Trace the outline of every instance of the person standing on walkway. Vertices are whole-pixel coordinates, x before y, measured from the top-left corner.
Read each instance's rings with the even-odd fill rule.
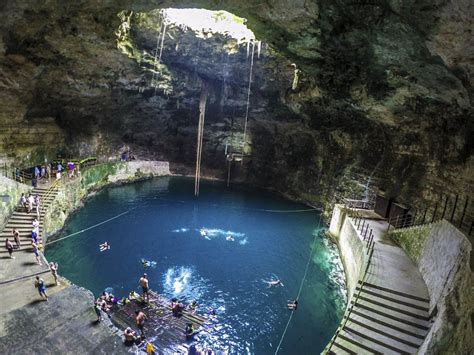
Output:
[[[60,162],[57,164],[57,168],[56,179],[59,180],[61,179],[62,166]]]
[[[37,288],[40,295],[44,300],[48,301],[48,296],[46,293],[46,287],[43,279],[42,279],[38,276],[36,276],[35,287]]]
[[[141,277],[139,281],[142,288],[143,294],[143,300],[144,302],[149,301],[149,282],[147,278],[147,274],[145,272],[142,277]]]
[[[39,264],[37,265],[42,265],[42,264],[39,253],[39,249],[37,243],[35,243],[32,239],[32,243],[33,251],[35,255],[36,261]]]
[[[47,181],[48,183],[51,178],[51,163],[48,163],[46,166],[46,173],[47,177]]]
[[[49,267],[50,265],[50,269],[55,280],[56,285],[59,286],[60,284],[58,276],[58,264],[53,262],[50,262]]]
[[[7,250],[9,254],[9,257],[12,259],[16,258],[12,255],[13,251],[13,245],[8,238],[7,238],[5,242],[5,247]]]
[[[18,249],[20,249],[21,245],[20,235],[16,228],[13,228],[12,233],[12,235],[15,241],[17,248]]]
[[[32,224],[33,230],[35,230],[38,235],[39,231],[39,222],[35,217],[34,220],[33,219]]]

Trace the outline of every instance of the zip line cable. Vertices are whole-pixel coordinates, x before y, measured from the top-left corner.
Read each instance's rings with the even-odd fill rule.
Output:
[[[314,244],[316,240],[316,239],[319,235],[320,231],[321,216],[318,222],[318,231],[315,235],[313,239],[312,245],[312,249],[309,256],[300,286],[296,299],[298,301],[300,297],[307,274],[314,250]],[[295,312],[295,310],[292,310],[287,322],[286,326],[283,332],[279,343],[276,349],[275,354],[276,355],[280,349],[282,343],[284,339],[292,319]]]
[[[81,230],[77,232],[73,233],[61,238],[48,242],[44,245],[49,245],[57,242],[85,232],[99,226],[107,223],[124,215],[137,208],[138,207],[135,207],[127,211],[121,213],[113,217],[94,225]]]

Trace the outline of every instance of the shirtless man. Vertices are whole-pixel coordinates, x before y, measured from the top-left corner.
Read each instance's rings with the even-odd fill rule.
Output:
[[[142,288],[143,294],[143,300],[145,301],[149,301],[149,292],[148,294],[149,288],[149,282],[147,278],[147,274],[145,272],[142,277],[141,277],[139,281]]]
[[[141,335],[143,338],[144,334],[144,325],[145,321],[147,318],[146,314],[144,312],[137,310],[136,312],[135,310],[136,317],[136,319],[135,317],[137,327],[140,329]]]
[[[12,235],[15,241],[17,248],[18,249],[20,249],[21,246],[20,235],[17,229],[15,228],[13,228],[12,233]]]

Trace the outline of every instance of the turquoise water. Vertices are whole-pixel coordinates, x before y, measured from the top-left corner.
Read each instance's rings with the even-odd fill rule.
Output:
[[[312,247],[314,251],[300,298],[299,306],[293,317],[281,347],[280,354],[319,353],[330,339],[340,321],[345,303],[344,276],[336,248],[324,237],[317,212],[274,212],[307,209],[304,205],[291,202],[262,191],[237,188],[228,189],[221,183],[205,181],[201,183],[201,197],[194,199],[194,180],[174,177],[156,179],[103,190],[86,202],[85,206],[70,218],[58,239],[100,223],[128,211],[124,214],[108,222],[47,246],[46,253],[48,260],[58,262],[60,274],[97,295],[110,286],[118,296],[125,296],[132,290],[138,290],[138,279],[144,271],[148,273],[151,288],[171,298],[175,297],[185,301],[198,300],[200,313],[208,313],[208,308],[216,309],[217,315],[195,339],[199,346],[207,346],[217,352],[269,354],[274,353],[284,330],[290,313],[286,308],[287,300],[296,298]],[[278,278],[285,286],[269,288],[266,282]],[[111,245],[110,251],[100,252],[98,245],[106,241]],[[151,267],[144,267],[140,259],[151,261]],[[200,229],[206,230],[206,236],[201,235]]]

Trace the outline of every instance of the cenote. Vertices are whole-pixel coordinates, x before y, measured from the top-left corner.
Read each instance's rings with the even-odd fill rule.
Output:
[[[287,301],[297,295],[312,248],[314,248],[306,279],[303,285],[299,306],[293,317],[281,347],[281,353],[319,353],[328,342],[340,322],[345,302],[344,276],[336,248],[326,239],[317,211],[304,211],[309,208],[262,191],[239,187],[227,188],[220,182],[202,181],[200,198],[193,197],[194,181],[186,178],[166,177],[105,189],[88,200],[83,207],[69,219],[63,231],[54,239],[64,237],[95,225],[100,225],[47,246],[47,260],[59,262],[61,274],[77,285],[85,287],[96,295],[110,287],[119,298],[128,295],[131,290],[139,290],[138,279],[144,271],[148,273],[151,288],[169,298],[175,297],[187,303],[194,299],[199,303],[198,313],[206,314],[209,308],[217,309],[217,317],[193,340],[200,345],[208,346],[217,352],[266,354],[274,353],[284,330],[290,313],[286,308]],[[278,278],[285,286],[269,288],[266,282]],[[112,246],[107,252],[99,252],[99,244],[106,241]],[[144,267],[142,259],[150,261],[151,267]],[[200,229],[206,229],[206,236],[201,236]],[[120,216],[102,224],[114,216]]]

